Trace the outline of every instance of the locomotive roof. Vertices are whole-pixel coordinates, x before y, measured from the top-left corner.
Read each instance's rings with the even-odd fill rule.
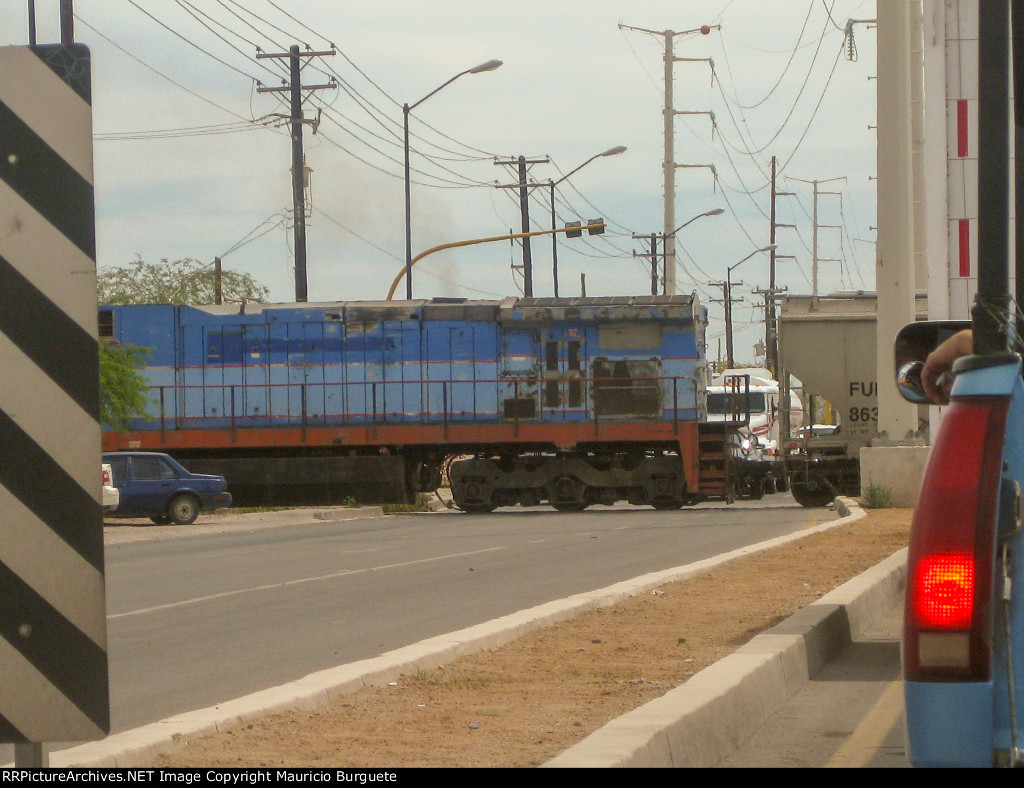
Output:
[[[304,311],[312,318],[367,322],[387,320],[457,320],[530,324],[571,321],[594,322],[613,322],[623,320],[694,320],[701,308],[695,294],[684,295],[579,297],[575,298],[506,298],[502,300],[476,300],[456,298],[436,298],[431,300],[341,301],[262,304],[256,302],[240,304],[204,305],[184,307],[215,315],[242,314],[252,316],[263,313]]]
[[[503,304],[499,319],[503,322],[538,323],[542,324],[554,321],[613,322],[625,320],[677,320],[694,321],[699,313],[699,303],[695,294],[685,295],[588,297],[572,298],[531,298],[515,299],[512,304]]]

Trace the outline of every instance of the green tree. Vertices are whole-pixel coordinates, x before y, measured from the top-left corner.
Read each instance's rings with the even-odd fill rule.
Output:
[[[115,344],[101,341],[99,345],[100,405],[101,422],[116,430],[124,429],[128,418],[145,414],[149,400],[149,391],[146,381],[137,371],[144,366],[150,354],[149,349],[132,346],[124,348]]]
[[[192,258],[184,258],[172,262],[162,258],[159,264],[150,264],[138,258],[126,267],[103,267],[96,273],[99,305],[128,304],[214,304],[216,289],[216,267],[212,264],[204,264]],[[151,352],[150,348],[101,343],[99,347],[101,421],[113,429],[124,429],[129,418],[146,415],[149,398],[148,386],[139,372],[146,364]],[[250,275],[222,269],[220,278],[222,302],[265,302],[270,291]]]
[[[102,267],[97,274],[99,304],[187,304],[198,305],[215,303],[216,279],[215,263],[203,263],[193,258],[184,258],[173,261],[164,258],[157,264],[148,263],[138,257],[125,267]],[[270,290],[248,274],[223,269],[220,276],[223,302],[266,302]]]

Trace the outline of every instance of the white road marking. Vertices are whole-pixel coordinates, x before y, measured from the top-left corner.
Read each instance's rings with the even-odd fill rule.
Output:
[[[891,683],[851,735],[825,766],[825,768],[864,768],[872,757],[882,745],[890,732],[898,722],[903,711],[903,685],[901,680]]]
[[[106,616],[108,621],[191,605],[228,597],[274,589],[280,589],[307,583],[324,581],[341,577],[451,559],[499,551],[507,549],[501,546],[482,550],[451,554],[410,561],[352,570],[345,570],[329,574],[291,580],[197,597],[189,599]]]

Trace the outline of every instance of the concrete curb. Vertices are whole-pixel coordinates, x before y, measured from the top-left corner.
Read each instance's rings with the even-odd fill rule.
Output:
[[[750,641],[734,653],[692,677],[686,684],[614,721],[542,766],[550,768],[641,767],[708,768],[733,753],[765,720],[805,686],[814,674],[883,614],[901,601],[906,585],[906,548]]]
[[[152,525],[148,523],[141,525],[121,525],[114,519],[104,523],[104,544],[113,545],[224,534],[259,530],[269,528],[308,524],[316,522],[342,522],[381,518],[384,514],[382,506],[365,506],[360,508],[340,507],[329,507],[317,509],[296,509],[228,515],[218,513],[203,516],[190,526],[169,525],[165,526]]]
[[[548,764],[552,766],[688,765],[689,754],[672,750],[683,746],[710,753],[739,743],[748,723],[751,730],[807,681],[806,676],[838,649],[838,645],[887,609],[887,589],[874,590],[881,582],[873,577],[851,581],[745,646],[736,653],[693,677],[686,685],[610,724]],[[453,633],[431,638],[373,658],[314,673],[292,682],[205,709],[179,715],[49,755],[53,767],[133,767],[150,765],[157,755],[181,749],[189,739],[220,731],[274,712],[320,708],[366,686],[382,686],[404,674],[435,667],[464,655],[494,649],[527,633],[587,611],[607,606],[735,559],[860,519],[865,513],[851,503],[837,500],[837,520],[682,567],[650,574],[602,589],[558,600]],[[869,590],[853,592],[858,582],[869,585]],[[881,566],[901,563],[898,554]],[[591,747],[599,737],[607,743]],[[694,686],[701,692],[683,693]],[[882,586],[900,582],[891,578]],[[882,570],[887,577],[895,568]]]

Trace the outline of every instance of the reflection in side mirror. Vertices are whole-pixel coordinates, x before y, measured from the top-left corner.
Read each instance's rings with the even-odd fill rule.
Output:
[[[911,361],[906,363],[897,371],[896,382],[899,392],[904,399],[914,404],[930,404],[931,400],[924,391],[921,380],[921,374],[924,364],[920,361]]]
[[[906,326],[900,330],[894,343],[894,367],[897,388],[904,399],[913,404],[932,404],[922,387],[920,377],[924,362],[930,353],[954,334],[971,327],[971,321],[920,321]]]

